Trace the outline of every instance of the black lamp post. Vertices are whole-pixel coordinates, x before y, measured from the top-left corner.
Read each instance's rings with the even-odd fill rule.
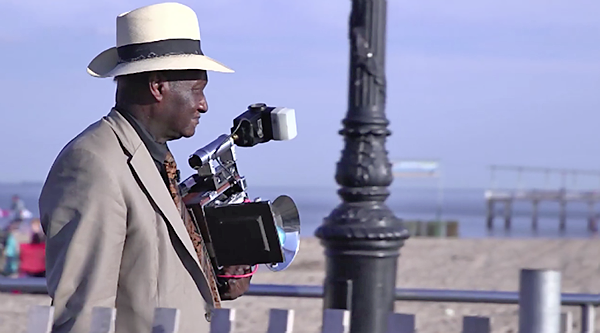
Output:
[[[350,22],[350,66],[348,111],[340,133],[345,139],[345,148],[337,165],[336,180],[341,187],[338,193],[344,201],[332,211],[315,233],[325,247],[327,261],[324,308],[347,309],[351,311],[351,333],[385,333],[387,326],[387,317],[393,310],[397,263],[400,248],[409,235],[402,223],[384,203],[389,194],[387,187],[393,182],[393,176],[385,145],[386,137],[391,134],[387,127],[389,123],[385,115],[386,83],[385,70],[386,16],[386,0],[353,0]]]

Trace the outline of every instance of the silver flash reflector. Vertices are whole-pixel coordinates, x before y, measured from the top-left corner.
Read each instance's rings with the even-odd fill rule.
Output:
[[[265,265],[272,271],[280,271],[286,269],[293,261],[299,249],[300,237],[300,221],[298,209],[293,201],[289,196],[281,195],[272,204],[272,209],[274,213],[275,223],[277,230],[284,259],[283,263],[270,263]]]

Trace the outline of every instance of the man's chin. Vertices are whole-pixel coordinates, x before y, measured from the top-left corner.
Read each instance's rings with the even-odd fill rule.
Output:
[[[172,136],[168,141],[175,141],[184,138],[190,138],[194,136],[195,132],[195,130],[191,130],[193,131],[189,131],[181,132],[177,135]]]
[[[194,136],[195,134],[195,128],[193,128],[188,130],[183,133],[182,132],[182,137],[186,138],[190,138]]]

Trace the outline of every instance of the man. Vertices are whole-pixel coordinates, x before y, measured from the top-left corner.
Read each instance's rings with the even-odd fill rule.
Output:
[[[16,213],[15,214],[15,215],[19,215],[24,209],[25,211],[25,206],[23,201],[18,195],[14,195],[12,198],[11,210]]]
[[[41,222],[47,238],[47,285],[55,310],[53,332],[89,332],[93,307],[117,307],[116,333],[150,332],[156,306],[180,309],[180,333],[208,333],[211,308],[220,307],[221,300],[236,299],[248,289],[250,278],[232,279],[225,285],[216,283],[201,237],[191,223],[176,187],[176,165],[167,145],[168,141],[193,136],[200,117],[208,108],[203,91],[207,84],[207,71],[234,72],[229,68],[203,55],[200,45],[199,26],[196,15],[189,7],[175,3],[162,3],[133,10],[117,17],[117,46],[100,53],[88,66],[88,73],[95,77],[114,77],[117,83],[116,104],[109,114],[87,128],[64,147],[53,164],[45,183],[39,201]],[[250,267],[235,266],[218,273],[239,275],[250,271]]]

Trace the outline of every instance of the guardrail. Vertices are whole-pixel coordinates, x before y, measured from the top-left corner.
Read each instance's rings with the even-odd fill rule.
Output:
[[[395,294],[396,301],[442,302],[461,303],[519,304],[519,292],[491,291],[463,290],[423,289],[412,289],[396,288]],[[245,296],[272,297],[313,298],[322,298],[324,294],[323,286],[305,285],[286,285],[252,284]],[[561,293],[560,304],[566,306],[579,306],[581,310],[581,332],[586,333],[594,333],[595,315],[595,308],[600,306],[600,294]],[[17,279],[7,278],[0,278],[0,291],[6,292],[17,291],[27,293],[38,293],[43,294],[47,293],[45,278],[21,278]]]

